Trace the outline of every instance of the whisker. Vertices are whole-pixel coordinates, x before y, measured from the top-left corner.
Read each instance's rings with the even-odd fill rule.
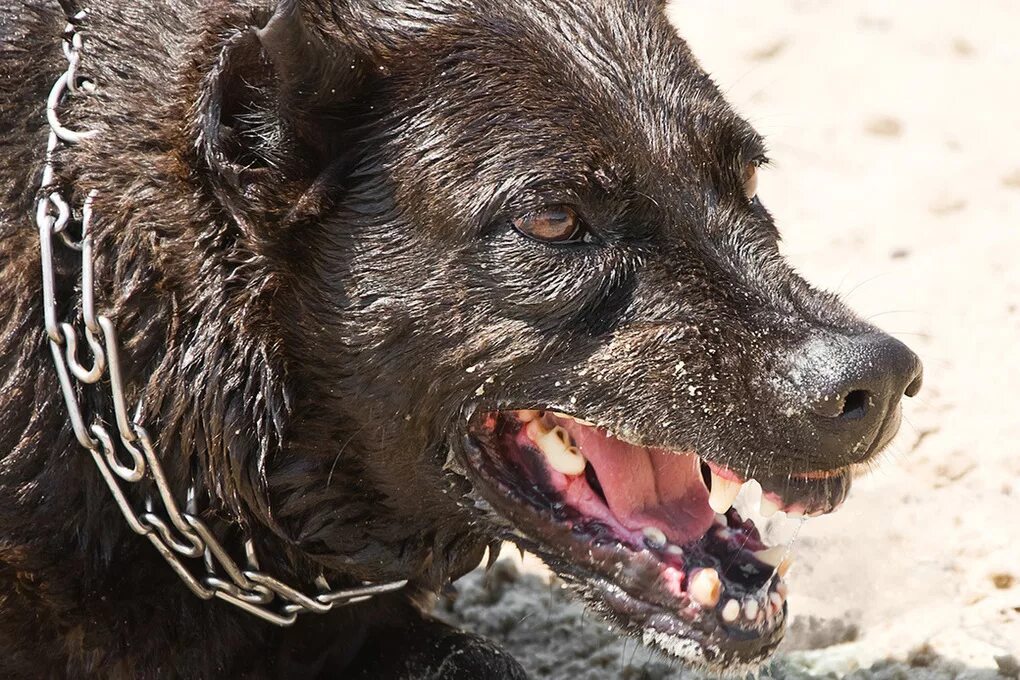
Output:
[[[914,310],[885,310],[887,311],[880,312],[870,315],[865,320],[870,321],[876,318],[892,314],[921,314],[921,312]]]
[[[849,291],[841,296],[845,299],[864,286],[869,284],[877,280],[891,276],[893,272],[884,272],[886,273],[877,274],[857,284]]]
[[[931,340],[933,336],[929,333],[925,332],[894,331],[885,330],[885,332],[895,337],[898,336],[908,336],[917,337],[926,340]]]

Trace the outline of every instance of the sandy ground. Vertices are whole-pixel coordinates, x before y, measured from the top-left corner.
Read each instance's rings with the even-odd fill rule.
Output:
[[[785,651],[766,674],[774,677],[945,678],[1019,676],[1004,655],[1020,655],[1020,389],[1020,65],[1020,4],[1014,0],[855,2],[793,0],[752,2],[681,0],[670,9],[680,31],[735,106],[769,139],[774,165],[763,173],[759,193],[783,229],[786,253],[811,281],[837,291],[864,315],[910,344],[926,362],[926,385],[922,395],[906,404],[906,423],[879,470],[857,483],[848,503],[836,514],[807,522],[796,544],[797,564],[790,576],[792,625]],[[502,641],[539,678],[647,678],[686,677],[631,641],[621,641],[567,597],[533,560],[526,560],[521,574],[507,564],[486,585],[478,572],[461,581],[458,601],[444,606],[450,617]]]

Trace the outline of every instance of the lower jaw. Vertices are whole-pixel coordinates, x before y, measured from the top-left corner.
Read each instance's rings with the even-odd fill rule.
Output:
[[[774,567],[755,558],[754,549],[764,549],[753,523],[743,521],[734,509],[719,517],[705,533],[679,545],[671,545],[653,532],[649,535],[584,514],[565,502],[552,485],[520,484],[519,462],[490,454],[499,448],[476,433],[465,436],[463,448],[483,503],[505,519],[505,537],[543,558],[597,613],[629,633],[688,663],[729,670],[759,663],[770,655],[783,637],[786,617],[785,587]]]
[[[722,564],[720,560],[699,549],[698,540],[687,546],[684,555],[691,560],[689,568],[684,570],[671,566],[653,549],[639,549],[607,543],[575,552],[549,547],[563,544],[561,533],[541,529],[524,532],[514,527],[504,537],[538,556],[599,616],[622,631],[690,665],[729,671],[748,670],[761,664],[772,654],[783,639],[787,614],[785,599],[774,599],[778,592],[785,593],[786,587],[778,575],[766,579],[763,587],[745,589],[742,594],[729,592],[736,597],[721,597],[715,605],[702,604],[686,592],[673,590],[680,581],[692,574],[696,577],[701,564]],[[730,602],[738,602],[738,615],[734,621],[725,622],[721,614]],[[753,618],[747,618],[747,602],[761,602]],[[737,522],[738,514],[731,509],[727,518]]]

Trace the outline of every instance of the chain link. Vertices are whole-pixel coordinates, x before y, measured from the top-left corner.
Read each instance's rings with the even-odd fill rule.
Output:
[[[152,437],[140,422],[142,410],[140,402],[133,418],[129,418],[115,326],[109,317],[96,313],[93,274],[92,206],[97,192],[90,191],[81,208],[81,241],[74,241],[67,228],[75,216],[55,183],[55,151],[95,136],[97,131],[76,131],[62,126],[58,110],[68,95],[94,92],[96,85],[78,73],[84,41],[78,27],[87,14],[79,11],[66,25],[62,47],[69,66],[53,85],[47,100],[46,113],[50,128],[36,214],[41,257],[45,330],[74,435],[89,452],[132,531],[147,537],[189,589],[202,599],[219,598],[263,619],[285,627],[293,623],[300,612],[323,612],[404,587],[406,580],[332,591],[323,575],[316,578],[317,593],[310,596],[260,571],[252,540],[244,541],[246,568],[241,568],[199,516],[194,487],[189,488],[186,511],[180,509],[163,469]],[[58,321],[54,269],[54,236],[59,236],[67,248],[80,254],[81,296],[81,319],[85,342],[83,346],[72,323]],[[78,394],[108,375],[118,442],[99,417],[87,427]],[[143,511],[136,510],[122,483],[144,483],[146,491]],[[90,355],[82,362],[78,352]]]

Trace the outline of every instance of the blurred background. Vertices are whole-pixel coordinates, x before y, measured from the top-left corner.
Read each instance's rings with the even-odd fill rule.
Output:
[[[795,546],[796,563],[790,575],[792,624],[781,661],[764,673],[775,677],[1020,677],[1020,470],[1020,1],[899,0],[894,2],[676,0],[668,9],[676,27],[733,105],[769,140],[772,165],[760,175],[759,194],[783,232],[785,253],[811,282],[840,293],[857,311],[911,346],[926,363],[925,386],[920,396],[906,402],[903,428],[876,471],[856,483],[848,503],[835,514],[807,521]],[[671,669],[635,643],[621,641],[569,599],[534,559],[500,568],[485,582],[476,572],[460,583],[458,600],[440,606],[453,619],[500,639],[539,678],[657,678],[694,676]]]

